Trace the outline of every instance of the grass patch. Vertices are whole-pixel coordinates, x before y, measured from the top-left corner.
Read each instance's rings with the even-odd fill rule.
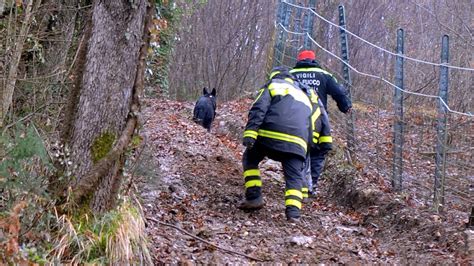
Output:
[[[100,216],[95,217],[90,214],[85,213],[81,215],[72,216],[68,215],[56,215],[58,230],[56,236],[53,241],[53,247],[50,254],[52,261],[62,263],[70,263],[75,264],[79,263],[122,264],[151,264],[151,258],[147,246],[145,227],[145,222],[140,208],[133,205],[131,199],[127,198],[124,203],[114,210]]]

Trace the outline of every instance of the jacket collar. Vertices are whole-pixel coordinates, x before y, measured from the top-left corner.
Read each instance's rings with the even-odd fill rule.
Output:
[[[303,68],[314,67],[321,68],[320,64],[315,60],[309,60],[305,59],[307,60],[297,61],[295,68]]]
[[[289,74],[285,73],[279,73],[271,77],[272,81],[273,79],[277,79],[286,80],[288,82],[293,83],[295,81],[295,77],[292,75],[288,73]]]

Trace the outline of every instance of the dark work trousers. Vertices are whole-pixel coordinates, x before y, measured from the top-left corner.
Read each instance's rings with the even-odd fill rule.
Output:
[[[322,173],[324,167],[324,163],[325,157],[329,150],[323,150],[311,149],[309,156],[306,159],[305,168],[303,172],[305,173],[304,177],[306,182],[307,180],[310,193],[315,193],[316,191],[317,185],[319,178]]]
[[[282,163],[286,186],[285,191],[285,206],[298,208],[298,216],[299,214],[299,209],[301,209],[302,195],[301,191],[303,183],[303,177],[304,159],[297,155],[289,153],[285,153],[274,150],[262,145],[257,141],[252,149],[246,149],[243,155],[242,163],[244,172],[246,192],[246,200],[252,200],[261,196],[261,178],[258,169],[259,163],[266,157]]]

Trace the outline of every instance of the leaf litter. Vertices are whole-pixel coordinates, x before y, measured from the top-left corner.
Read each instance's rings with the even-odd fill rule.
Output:
[[[343,170],[335,159],[331,159],[321,181],[321,188],[315,200],[303,206],[302,222],[290,225],[285,219],[283,192],[285,187],[279,163],[268,160],[261,163],[265,208],[256,212],[245,212],[236,208],[244,193],[241,165],[241,158],[244,148],[240,142],[251,100],[247,99],[225,103],[218,106],[216,119],[210,133],[191,121],[193,103],[160,99],[145,101],[143,136],[146,149],[136,173],[138,177],[138,190],[142,198],[145,214],[148,218],[147,227],[151,252],[155,263],[253,264],[259,261],[286,263],[347,263],[366,264],[371,263],[406,264],[410,263],[433,264],[455,263],[468,266],[470,259],[465,251],[466,241],[463,234],[464,226],[459,215],[449,214],[443,216],[435,215],[425,207],[418,204],[409,204],[410,199],[391,193],[379,179],[373,171],[358,172]],[[347,184],[347,175],[357,175],[357,181]]]

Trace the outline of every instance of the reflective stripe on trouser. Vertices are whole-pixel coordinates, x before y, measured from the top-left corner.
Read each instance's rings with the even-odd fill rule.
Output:
[[[245,182],[245,186],[246,188],[255,187],[261,187],[262,185],[262,181],[260,177],[260,173],[259,169],[248,169],[243,172]]]
[[[285,177],[286,184],[285,193],[285,206],[290,207],[292,206],[301,209],[303,196],[302,190],[303,184],[302,171],[304,167],[304,160],[299,157],[295,156],[293,157],[289,157],[282,161],[283,170]],[[299,216],[299,214],[295,216]]]
[[[268,148],[260,144],[258,140],[257,141],[252,149],[246,149],[243,155],[242,161],[244,172],[248,174],[247,178],[250,180],[251,174],[256,174],[255,170],[258,169],[258,164],[262,161],[265,156],[267,156],[271,159],[281,162],[284,174],[286,186],[285,193],[288,192],[288,199],[285,195],[285,205],[287,208],[293,208],[289,214],[292,217],[299,217],[302,199],[302,172],[304,165],[304,159],[297,155],[293,154],[276,151]],[[247,187],[245,196],[247,200],[251,200],[261,196],[261,187],[255,186]],[[261,180],[260,177],[252,176],[256,180]]]
[[[320,133],[319,131],[320,135],[318,141],[318,143],[332,143],[331,130],[328,116],[324,109],[323,108],[320,118],[322,123],[322,127]]]
[[[261,192],[262,182],[258,168],[258,164],[262,161],[265,155],[260,149],[255,147],[251,149],[246,149],[243,155],[242,162],[244,172],[243,172],[245,183],[245,198],[248,200],[252,200],[257,198],[261,196]]]
[[[309,188],[307,186],[303,186],[302,189],[302,195],[303,199],[306,198],[310,197],[309,196]]]

